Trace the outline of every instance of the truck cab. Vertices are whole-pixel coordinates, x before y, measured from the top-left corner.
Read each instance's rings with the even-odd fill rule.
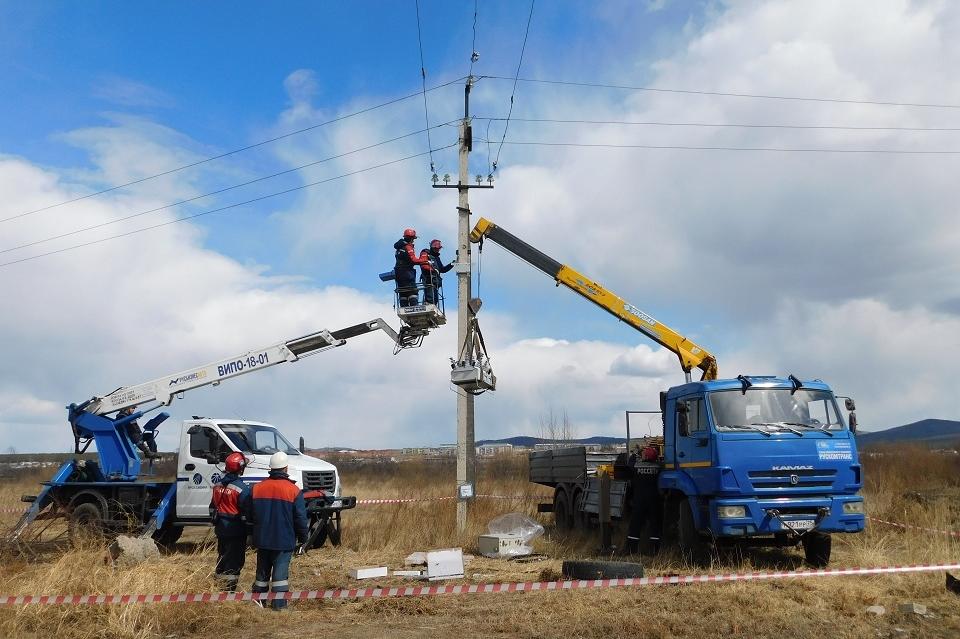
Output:
[[[829,558],[829,533],[863,531],[865,520],[862,497],[858,493],[863,485],[855,440],[828,385],[818,380],[801,382],[796,377],[739,377],[735,379],[694,382],[671,388],[661,396],[664,419],[663,471],[659,481],[664,497],[677,508],[681,539],[692,532],[704,537],[758,542],[765,536],[784,542],[804,541],[805,548],[817,538]]]
[[[176,518],[179,523],[209,524],[208,508],[214,484],[218,482],[223,473],[223,461],[228,454],[240,451],[249,461],[242,478],[246,483],[254,484],[268,477],[270,456],[277,451],[287,452],[289,461],[288,475],[304,491],[322,491],[327,497],[340,498],[341,487],[338,472],[334,465],[301,452],[286,439],[277,428],[267,423],[235,419],[195,418],[183,422],[177,469]]]

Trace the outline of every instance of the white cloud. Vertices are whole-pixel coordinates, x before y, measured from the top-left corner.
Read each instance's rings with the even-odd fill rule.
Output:
[[[106,75],[100,79],[93,88],[92,94],[96,97],[123,107],[161,107],[165,108],[173,106],[175,102],[173,98],[163,91],[157,88],[141,82],[115,75]]]
[[[668,308],[678,327],[718,355],[721,373],[790,373],[823,379],[856,398],[864,427],[882,427],[930,416],[955,417],[944,402],[955,386],[947,366],[957,351],[960,249],[950,157],[793,155],[666,151],[612,151],[506,146],[496,190],[474,196],[474,208],[560,260],[572,263],[644,308]],[[207,248],[199,228],[183,224],[0,270],[0,293],[11,302],[0,317],[6,360],[17,364],[0,373],[0,444],[63,450],[70,443],[67,423],[53,408],[280,338],[392,315],[386,288],[369,293],[336,286],[313,287],[296,277],[276,277]],[[955,4],[884,1],[723,4],[683,45],[653,68],[656,86],[756,93],[960,103],[960,90],[953,82],[960,44],[944,36],[960,20]],[[199,413],[271,420],[312,445],[391,446],[454,440],[455,416],[446,360],[456,350],[453,321],[417,351],[393,357],[383,336],[370,335],[330,353],[192,394],[171,408],[176,419]],[[658,390],[683,380],[673,356],[632,335],[622,345],[591,338],[584,316],[562,317],[584,337],[568,341],[545,337],[543,315],[522,318],[488,304],[481,317],[501,390],[477,398],[477,438],[537,432],[539,416],[550,409],[566,410],[582,435],[622,433],[623,410],[655,408]],[[349,259],[362,259],[372,274],[390,267],[390,251],[370,255],[410,224],[451,246],[456,218],[451,193],[427,189],[426,158],[310,191],[275,215],[290,251],[337,282]],[[525,85],[519,107],[536,116],[654,121],[909,125],[943,125],[945,115],[935,110],[650,94],[576,94]],[[110,126],[75,131],[65,138],[90,153],[95,169],[44,170],[24,160],[0,157],[0,218],[75,196],[103,184],[127,181],[203,156],[198,143],[148,120],[117,117]],[[879,132],[623,128],[596,125],[581,129],[511,123],[511,139],[690,145],[946,148],[944,136]],[[199,192],[201,176],[184,174],[130,191],[79,202],[57,215],[41,214],[3,228],[4,247],[63,231],[63,218],[80,227]],[[414,102],[282,142],[278,156],[293,166],[421,128],[422,111]],[[316,79],[300,70],[286,80],[292,106],[278,117],[278,132],[317,123],[358,105],[317,105]],[[501,252],[484,255],[484,286],[503,290],[504,298],[549,295],[550,284]],[[420,151],[426,141],[419,137],[303,172],[309,182]],[[476,107],[500,107],[503,98],[479,84]],[[175,446],[175,427],[165,426],[160,440],[166,449]],[[452,142],[456,131],[441,129],[433,144]],[[626,51],[617,63],[627,68],[638,52]]]

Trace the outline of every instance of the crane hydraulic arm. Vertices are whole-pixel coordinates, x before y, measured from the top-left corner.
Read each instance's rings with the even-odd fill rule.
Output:
[[[482,245],[483,239],[489,239],[554,279],[558,285],[562,284],[631,326],[677,355],[689,381],[692,368],[701,368],[703,381],[717,379],[717,362],[712,354],[596,282],[591,280],[571,267],[557,261],[485,218],[479,218],[470,235],[470,241]]]
[[[96,443],[101,475],[106,478],[132,481],[139,475],[140,459],[124,427],[148,411],[170,404],[174,398],[184,392],[209,385],[217,386],[224,380],[261,370],[285,362],[292,362],[345,344],[347,339],[382,329],[398,346],[403,339],[382,318],[372,320],[332,332],[324,330],[250,351],[133,386],[122,387],[102,397],[96,396],[78,405],[68,405],[68,418],[74,433],[76,453],[84,452],[92,441]],[[111,413],[153,402],[157,404],[125,416],[106,417]],[[144,430],[152,430],[170,415],[162,412],[148,422]]]

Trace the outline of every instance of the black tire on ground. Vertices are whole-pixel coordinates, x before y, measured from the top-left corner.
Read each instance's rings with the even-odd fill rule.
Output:
[[[802,541],[806,562],[813,567],[820,568],[827,566],[830,560],[832,544],[832,539],[830,533],[810,532],[803,536]]]
[[[681,503],[679,509],[678,534],[678,541],[681,552],[686,559],[697,565],[704,565],[710,562],[710,543],[700,535],[695,526],[692,510],[688,500]]]
[[[183,526],[168,525],[154,532],[152,536],[154,541],[161,547],[166,550],[173,550],[177,542],[185,531]]]
[[[562,565],[562,573],[565,578],[586,580],[625,578],[639,578],[644,576],[644,570],[642,565],[638,563],[628,562],[600,561],[564,561]]]
[[[97,504],[90,502],[85,502],[75,506],[70,513],[68,528],[69,539],[72,545],[80,545],[86,541],[99,543],[107,537],[103,519],[103,514]]]
[[[572,527],[571,511],[567,493],[559,489],[555,494],[554,499],[554,513],[555,525],[557,529],[567,531]]]

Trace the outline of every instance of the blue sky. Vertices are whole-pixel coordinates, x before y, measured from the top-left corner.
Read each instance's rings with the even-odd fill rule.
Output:
[[[859,400],[862,423],[879,429],[926,417],[952,417],[935,398],[945,390],[944,349],[958,348],[960,293],[951,156],[690,151],[520,146],[516,141],[798,148],[959,149],[956,133],[523,123],[522,118],[898,127],[952,127],[956,110],[798,102],[520,83],[494,191],[472,193],[472,207],[558,259],[573,265],[718,354],[722,375],[788,373],[822,378]],[[421,89],[415,2],[163,3],[0,2],[0,84],[11,98],[0,102],[0,219],[308,127]],[[423,157],[215,215],[0,269],[0,294],[20,301],[0,322],[16,370],[0,373],[0,424],[16,442],[37,425],[58,434],[63,403],[305,331],[391,314],[389,288],[375,277],[392,266],[392,243],[406,225],[454,246],[456,194],[429,188],[429,159]],[[960,11],[937,2],[675,2],[537,2],[521,76],[737,93],[960,104],[952,82]],[[484,329],[503,387],[478,405],[478,437],[536,433],[540,416],[550,408],[569,411],[583,434],[618,434],[621,410],[655,406],[656,391],[682,378],[672,356],[493,246],[483,254]],[[218,412],[296,424],[314,438],[348,445],[450,442],[454,402],[445,377],[454,342],[453,327],[432,335],[423,350],[391,359],[374,339],[300,366],[311,373],[280,371],[183,402],[184,414]],[[423,98],[415,98],[143,184],[0,224],[1,250],[178,201],[342,153],[349,156],[169,210],[0,256],[13,258],[96,239],[347,173],[427,150],[423,133],[356,154],[348,152],[424,128]],[[464,76],[469,66],[474,2],[421,1],[420,14],[428,86]],[[515,72],[530,4],[480,1],[475,74],[509,76]],[[488,171],[487,118],[506,115],[512,82],[487,78],[473,88],[474,173]],[[462,84],[428,93],[431,125],[452,121],[462,113]],[[381,395],[407,396],[405,412],[361,404]],[[439,173],[456,171],[453,149],[434,154]],[[435,148],[457,141],[453,126],[431,131]],[[345,434],[339,425],[350,418],[368,425]],[[493,121],[488,135],[499,141],[503,123]]]

